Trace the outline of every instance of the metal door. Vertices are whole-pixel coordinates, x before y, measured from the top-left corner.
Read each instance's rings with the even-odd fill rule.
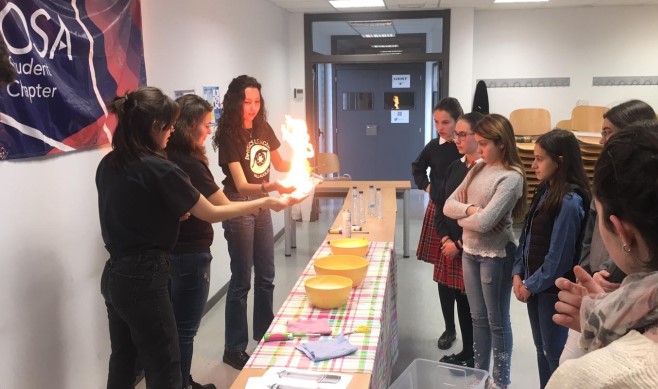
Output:
[[[342,173],[348,173],[356,180],[412,180],[410,165],[424,146],[425,98],[425,63],[411,63],[409,64],[359,64],[335,66],[335,104],[336,120],[335,149],[340,159]]]

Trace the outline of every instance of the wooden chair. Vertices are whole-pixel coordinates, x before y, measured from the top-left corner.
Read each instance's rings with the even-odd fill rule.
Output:
[[[515,135],[520,136],[532,136],[541,135],[551,130],[551,123],[550,114],[548,110],[541,108],[525,108],[512,111],[509,118],[514,130]]]
[[[315,173],[323,176],[324,179],[333,180],[351,180],[351,176],[348,174],[340,174],[340,163],[338,157],[335,153],[316,153],[316,166],[314,170]]]
[[[577,106],[572,109],[571,128],[573,131],[594,132],[600,132],[603,120],[603,115],[608,109],[607,107],[599,106]]]
[[[571,120],[569,119],[566,119],[558,121],[555,127],[561,129],[567,130],[571,130],[572,129]]]

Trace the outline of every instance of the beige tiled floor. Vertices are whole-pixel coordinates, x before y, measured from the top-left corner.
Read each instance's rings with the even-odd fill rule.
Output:
[[[444,329],[436,286],[432,279],[432,266],[415,259],[415,250],[428,197],[422,192],[413,189],[411,197],[410,230],[411,258],[402,258],[402,233],[401,200],[398,200],[398,217],[396,231],[396,255],[398,259],[398,323],[400,347],[399,357],[391,376],[396,377],[416,358],[439,360],[443,355],[460,352],[460,336],[452,349],[441,351],[436,346],[436,341]],[[323,239],[341,204],[339,200],[322,200],[320,220],[315,222],[298,222],[298,246],[291,257],[284,257],[283,238],[275,244],[276,267],[275,310],[281,305],[303,269]],[[239,372],[221,362],[224,343],[224,316],[225,300],[221,299],[204,317],[196,339],[192,372],[196,381],[202,383],[212,382],[220,389],[229,387]],[[525,306],[512,298],[511,312],[514,341],[512,361],[512,388],[529,389],[539,387],[535,351]],[[252,341],[247,351],[252,351],[257,343]],[[137,388],[145,388],[143,381]]]

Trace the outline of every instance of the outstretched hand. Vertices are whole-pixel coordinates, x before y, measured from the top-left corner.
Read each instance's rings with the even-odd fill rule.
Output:
[[[276,180],[274,183],[276,190],[281,194],[288,194],[293,193],[296,189],[296,187],[289,185],[284,184],[281,180]]]
[[[558,294],[559,301],[555,304],[555,308],[558,313],[553,315],[552,319],[555,323],[569,328],[579,332],[581,331],[580,320],[580,309],[583,297],[586,296],[594,297],[606,291],[580,266],[574,266],[574,273],[579,283],[575,283],[565,278],[559,278],[555,281],[555,285],[561,290]]]

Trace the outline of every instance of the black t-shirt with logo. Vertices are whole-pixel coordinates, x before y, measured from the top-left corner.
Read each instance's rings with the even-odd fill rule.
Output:
[[[214,236],[214,231],[211,224],[191,215],[188,219],[180,223],[180,229],[177,243],[173,251],[175,253],[209,252]],[[176,152],[168,152],[168,158],[182,169],[189,177],[193,186],[202,194],[206,197],[210,197],[220,189],[214,180],[214,178],[207,165],[202,161],[192,156]]]
[[[194,206],[201,195],[192,185],[187,175],[175,164],[161,157],[153,155],[144,157],[140,160],[128,164],[125,170],[118,170],[111,167],[108,162],[113,157],[114,151],[104,157],[99,164],[96,174],[96,183],[98,194],[99,213],[102,236],[107,249],[112,257],[133,255],[145,250],[156,250],[171,251],[176,243],[179,230],[180,218]]]
[[[271,159],[270,152],[276,150],[280,147],[280,143],[271,127],[268,123],[264,122],[263,124],[256,126],[252,129],[243,130],[242,136],[239,137],[229,134],[225,131],[220,132],[218,152],[219,158],[219,164],[226,177],[223,181],[224,189],[225,193],[238,193],[237,189],[233,178],[228,166],[229,163],[236,162],[240,162],[242,168],[245,176],[248,183],[255,184],[259,184],[265,181],[269,181],[269,177],[271,166]]]

